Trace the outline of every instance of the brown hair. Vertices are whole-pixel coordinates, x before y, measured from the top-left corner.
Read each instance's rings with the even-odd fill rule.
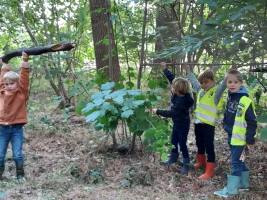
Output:
[[[172,86],[174,90],[179,91],[179,93],[183,94],[183,95],[188,93],[190,90],[190,85],[189,81],[183,78],[179,77],[177,78],[175,78],[172,82]]]
[[[207,79],[214,80],[215,78],[213,71],[209,69],[207,69],[203,71],[199,74],[198,79],[199,82],[204,81],[202,80]]]
[[[227,76],[230,75],[235,75],[241,83],[242,81],[243,83],[242,74],[236,69],[230,69],[225,76],[226,81],[227,80]]]

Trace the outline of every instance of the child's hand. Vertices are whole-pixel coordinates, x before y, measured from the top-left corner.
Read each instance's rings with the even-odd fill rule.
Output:
[[[164,62],[162,62],[160,63],[163,70],[166,68],[166,63]]]
[[[152,109],[153,114],[156,114],[157,110],[158,109]]]
[[[248,144],[248,148],[250,149],[254,147],[255,145],[255,141],[254,144]]]
[[[3,64],[7,64],[7,61],[6,63],[1,60],[3,59],[0,59],[0,66],[5,65]]]
[[[230,70],[233,69],[237,69],[238,67],[236,63],[232,62],[232,66],[231,66]]]
[[[29,58],[29,56],[24,52],[22,52],[22,57],[24,62],[28,62]]]
[[[191,71],[188,65],[186,64],[188,63],[184,63],[180,66],[185,70],[187,71],[185,72],[191,72]]]

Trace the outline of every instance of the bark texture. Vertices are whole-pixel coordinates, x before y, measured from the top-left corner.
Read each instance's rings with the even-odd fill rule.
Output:
[[[108,44],[106,44],[101,40],[106,39],[107,39],[108,32],[107,21],[108,19],[106,7],[106,0],[89,0],[90,6],[91,16],[91,20],[93,35],[95,54],[96,64],[97,70],[98,70],[104,67],[109,66],[108,53]],[[112,42],[112,47],[113,51],[112,55],[113,74],[114,82],[119,82],[120,77],[121,75],[119,63],[118,56],[116,49],[116,44],[114,40],[114,35],[112,32],[111,36]],[[105,72],[109,77],[109,69],[105,67]],[[101,8],[102,10],[99,12],[93,12],[96,10]],[[114,56],[114,52],[116,52],[115,54]]]

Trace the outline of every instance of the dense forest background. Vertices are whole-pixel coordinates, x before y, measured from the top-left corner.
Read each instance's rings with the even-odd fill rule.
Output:
[[[211,68],[216,75],[216,85],[220,82],[230,67],[234,64],[242,72],[245,84],[256,106],[258,126],[257,142],[247,159],[252,174],[251,191],[237,195],[236,199],[264,199],[266,185],[264,181],[266,170],[266,155],[267,147],[263,141],[267,138],[267,83],[266,79],[267,67],[266,55],[267,47],[267,0],[261,0],[112,0],[76,0],[0,0],[0,57],[15,49],[37,47],[60,43],[75,43],[76,47],[70,51],[43,54],[39,56],[31,56],[30,97],[28,104],[28,123],[25,127],[25,145],[24,145],[26,181],[23,185],[18,185],[14,176],[15,167],[12,161],[12,151],[8,148],[7,161],[6,180],[0,182],[0,198],[7,199],[194,199],[216,199],[212,192],[225,186],[226,176],[231,170],[226,136],[221,125],[222,116],[216,130],[215,148],[217,153],[217,161],[215,175],[210,181],[196,180],[203,171],[193,169],[193,163],[188,175],[179,175],[180,164],[164,167],[159,165],[159,160],[167,158],[171,145],[169,139],[172,123],[151,114],[151,108],[168,108],[171,95],[170,86],[163,75],[159,62],[168,62],[169,69],[177,76],[186,77],[186,73],[181,67],[181,63],[187,62],[196,76],[204,69]],[[191,162],[195,163],[196,151],[192,121],[188,144],[190,149]],[[9,63],[15,71],[19,71],[20,58],[12,58]],[[227,90],[223,98],[226,103]],[[191,94],[196,98],[195,90]]]

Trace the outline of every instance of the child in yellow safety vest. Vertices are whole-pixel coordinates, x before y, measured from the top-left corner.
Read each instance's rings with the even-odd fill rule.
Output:
[[[255,107],[253,101],[248,97],[248,93],[247,89],[243,85],[242,76],[240,72],[235,69],[231,69],[226,75],[226,84],[229,91],[226,109],[224,116],[223,126],[225,131],[228,133],[228,143],[230,148],[232,159],[231,158],[232,168],[232,174],[227,176],[228,181],[227,183],[227,187],[220,191],[213,192],[214,194],[220,196],[227,197],[235,195],[239,191],[248,190],[249,186],[249,170],[246,165],[245,162],[240,159],[243,150],[246,144],[250,147],[254,146],[255,141],[254,137],[256,133],[257,128],[257,124],[255,120]]]
[[[215,163],[214,138],[215,130],[215,126],[217,123],[218,117],[222,108],[223,103],[221,98],[224,91],[226,89],[225,80],[220,83],[218,87],[214,87],[215,81],[215,77],[213,72],[209,69],[202,71],[199,75],[197,80],[187,64],[183,64],[182,68],[186,70],[190,81],[194,90],[198,93],[197,100],[197,106],[195,112],[195,132],[196,144],[198,149],[197,156],[197,163],[194,165],[196,169],[202,166],[206,166],[205,173],[198,178],[201,179],[208,179],[212,177],[214,171]],[[206,152],[207,154],[207,161],[206,158]]]

